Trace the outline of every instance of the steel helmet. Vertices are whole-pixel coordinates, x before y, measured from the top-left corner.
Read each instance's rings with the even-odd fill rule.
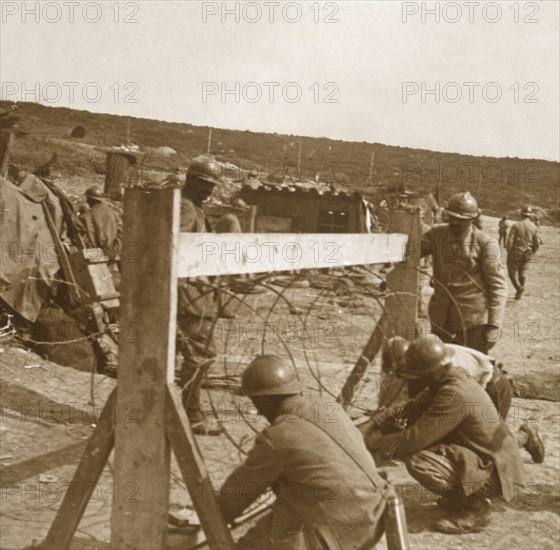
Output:
[[[384,346],[382,353],[382,366],[389,370],[398,370],[398,368],[404,364],[405,354],[410,344],[407,340],[399,336],[388,339]]]
[[[104,200],[105,198],[103,190],[98,186],[92,186],[87,189],[85,194],[87,198],[88,198],[100,201]]]
[[[479,214],[479,208],[476,199],[468,192],[455,194],[449,201],[446,210],[449,215],[461,219],[475,219]]]
[[[527,205],[528,206],[523,207],[521,211],[521,215],[525,217],[529,217],[533,215],[533,210],[531,206]]]
[[[295,368],[288,364],[282,359],[275,355],[262,355],[254,359],[245,370],[242,376],[239,395],[249,396],[268,395],[290,395],[297,394],[303,391],[303,385],[298,378]]]
[[[422,378],[435,372],[449,363],[449,359],[454,353],[452,349],[447,347],[444,343],[431,339],[413,341],[406,351],[404,365],[398,370],[398,374],[401,378],[410,379],[417,379]]]
[[[219,164],[214,161],[199,159],[194,159],[189,166],[187,173],[187,179],[190,177],[195,177],[212,184],[217,185],[222,184],[221,175],[221,170]]]

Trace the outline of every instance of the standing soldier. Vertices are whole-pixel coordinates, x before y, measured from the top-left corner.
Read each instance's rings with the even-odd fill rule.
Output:
[[[115,265],[120,259],[120,253],[122,242],[122,219],[120,213],[109,204],[109,199],[105,197],[102,189],[97,186],[92,186],[86,190],[86,201],[89,208],[81,217],[81,221],[84,230],[86,245],[90,247],[102,249],[104,254],[110,259],[110,265]]]
[[[211,328],[216,318],[216,306],[214,298],[214,290],[205,276],[194,279],[179,279],[178,292],[177,337],[177,347],[183,357],[179,378],[183,389],[182,402],[194,433],[200,435],[219,435],[222,431],[220,427],[207,420],[202,410],[200,394],[204,376],[213,363],[216,356],[215,345]],[[211,195],[216,185],[221,183],[219,166],[214,162],[195,159],[189,167],[181,194],[180,232],[200,233],[211,232],[211,227],[202,209],[203,204]]]
[[[302,393],[304,387],[294,367],[276,355],[263,355],[253,360],[243,373],[240,394],[250,398],[258,413],[271,424],[258,435],[244,463],[231,473],[220,490],[220,504],[226,520],[230,523],[270,488],[277,495],[271,513],[264,517],[238,542],[237,548],[261,550],[266,549],[327,549],[337,550],[373,548],[384,532],[383,515],[386,508],[388,485],[379,475],[359,431],[339,404],[321,397],[305,398]]]
[[[537,226],[530,220],[534,212],[530,206],[526,206],[521,211],[522,221],[516,222],[511,228],[507,242],[507,264],[508,274],[511,281],[516,290],[515,300],[520,300],[524,291],[526,279],[525,274],[528,264],[534,255],[538,251],[540,244]]]
[[[500,260],[500,249],[498,244],[472,225],[479,212],[477,203],[470,192],[456,194],[450,199],[446,211],[449,217],[448,224],[435,226],[424,234],[421,247],[422,256],[433,255],[433,281],[434,293],[429,304],[429,315],[433,333],[438,335],[444,342],[465,345],[487,354],[497,341],[507,299],[507,286]]]
[[[500,247],[504,246],[505,247],[506,246],[507,236],[508,226],[507,219],[508,219],[506,215],[505,214],[499,222],[499,227],[498,225],[499,233],[499,243]]]

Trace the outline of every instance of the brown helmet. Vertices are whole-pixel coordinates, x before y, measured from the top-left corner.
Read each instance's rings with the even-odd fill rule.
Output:
[[[254,359],[245,370],[242,376],[241,385],[239,395],[249,396],[270,395],[292,395],[297,394],[303,391],[303,385],[298,378],[295,368],[288,364],[282,359],[275,355],[262,355]]]
[[[436,372],[449,363],[449,359],[454,353],[452,349],[448,347],[443,343],[430,339],[413,341],[406,351],[404,365],[398,370],[398,374],[401,378],[410,379],[419,379]]]
[[[221,170],[219,164],[214,161],[199,159],[194,159],[189,166],[187,173],[187,182],[189,177],[195,177],[203,181],[216,185],[222,184],[221,175]]]
[[[529,217],[533,215],[534,213],[534,212],[531,206],[527,205],[521,209],[521,216],[525,217]]]
[[[479,214],[479,208],[476,200],[468,191],[464,193],[459,193],[455,195],[450,199],[446,209],[446,211],[450,216],[461,219],[475,219]]]
[[[87,189],[85,194],[87,198],[94,200],[101,201],[105,200],[105,198],[103,190],[98,186],[92,186]]]
[[[382,365],[387,370],[398,370],[404,363],[405,355],[410,343],[405,339],[399,336],[395,336],[386,341],[382,351]]]

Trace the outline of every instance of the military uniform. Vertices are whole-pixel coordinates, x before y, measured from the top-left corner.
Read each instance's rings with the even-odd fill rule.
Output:
[[[489,396],[476,381],[467,375],[463,370],[450,367],[442,380],[434,387],[428,388],[396,411],[388,409],[384,416],[379,416],[370,430],[380,431],[384,436],[368,440],[369,434],[364,438],[370,451],[383,454],[404,460],[410,474],[425,487],[448,498],[466,497],[477,494],[494,497],[502,496],[507,502],[514,497],[517,485],[523,482],[523,466],[516,439],[498,413]],[[401,431],[396,431],[395,424],[396,418],[407,427]]]
[[[529,263],[539,248],[540,244],[540,240],[537,227],[528,217],[516,223],[511,228],[507,242],[507,267],[509,277],[513,285],[518,292],[524,288],[525,284],[525,273]]]
[[[115,262],[120,259],[120,253],[122,242],[122,220],[120,215],[111,205],[106,202],[97,202],[83,215],[82,222],[87,247],[100,248],[104,253],[111,261]]]
[[[216,316],[216,306],[214,298],[214,291],[209,285],[207,277],[200,277],[196,279],[179,279],[178,291],[177,338],[177,347],[183,357],[183,362],[179,374],[180,382],[183,388],[183,404],[191,422],[199,422],[203,420],[200,399],[200,392],[204,375],[211,366],[216,355],[212,326]],[[187,196],[181,198],[180,232],[202,233],[212,231],[201,208],[197,206]]]
[[[507,286],[500,260],[500,249],[497,243],[476,228],[470,227],[465,238],[458,242],[447,225],[440,225],[432,228],[423,235],[421,252],[422,256],[433,255],[433,281],[434,293],[429,304],[429,315],[433,333],[438,335],[444,342],[466,345],[486,354],[493,344],[486,341],[484,331],[487,324],[499,327],[502,322],[507,296]]]
[[[308,400],[298,394],[285,399],[276,418],[258,437],[244,464],[237,468],[227,479],[220,491],[220,503],[226,519],[230,522],[241,515],[244,510],[270,487],[274,491],[276,498],[271,516],[265,518],[238,543],[238,547],[261,549],[295,548],[344,550],[373,548],[383,534],[382,519],[386,503],[380,491],[387,489],[386,482],[378,476],[375,465],[364,444],[361,434],[338,403],[320,398]]]

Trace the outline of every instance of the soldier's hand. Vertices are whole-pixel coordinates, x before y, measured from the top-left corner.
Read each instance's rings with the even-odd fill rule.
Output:
[[[498,327],[494,325],[487,324],[485,330],[485,338],[487,342],[495,345],[499,337],[499,327]]]

